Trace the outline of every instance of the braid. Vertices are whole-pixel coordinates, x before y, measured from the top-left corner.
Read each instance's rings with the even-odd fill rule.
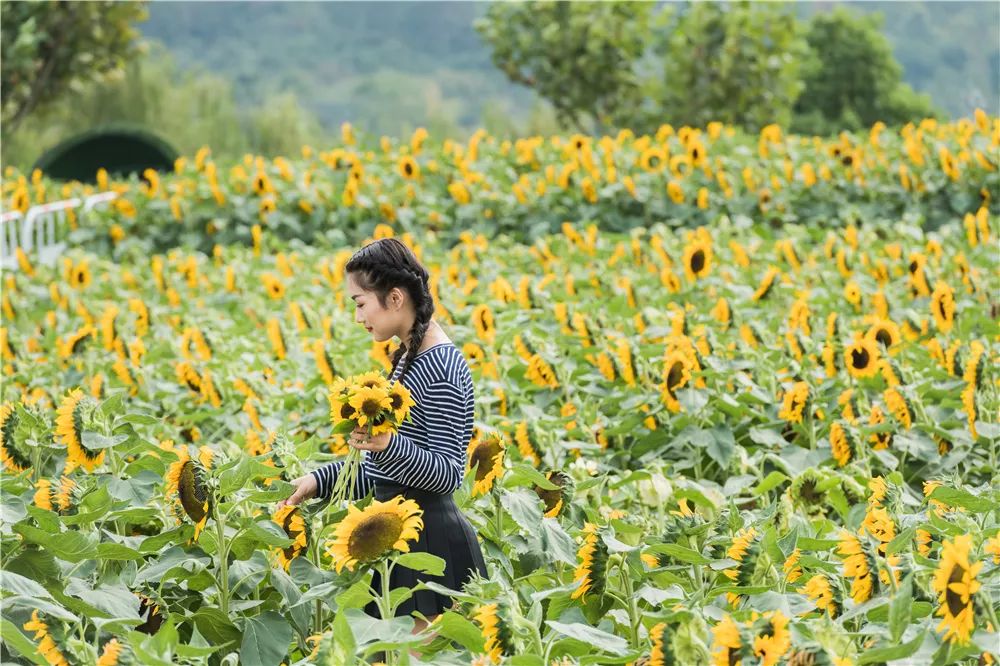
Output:
[[[402,343],[392,357],[390,376],[401,362],[403,368],[398,379],[402,378],[417,354],[435,310],[434,300],[429,288],[429,274],[409,248],[396,238],[385,238],[368,244],[354,254],[345,266],[345,271],[364,273],[364,287],[377,292],[381,303],[385,308],[385,297],[392,288],[401,287],[410,295],[415,311],[415,318],[408,340]]]

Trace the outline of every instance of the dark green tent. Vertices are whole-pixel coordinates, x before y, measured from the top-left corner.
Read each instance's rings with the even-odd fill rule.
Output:
[[[66,140],[44,153],[34,165],[50,178],[95,183],[98,169],[104,167],[110,175],[124,177],[131,173],[141,174],[147,167],[160,171],[172,171],[178,152],[165,141],[146,130],[135,128],[104,128],[89,131]]]

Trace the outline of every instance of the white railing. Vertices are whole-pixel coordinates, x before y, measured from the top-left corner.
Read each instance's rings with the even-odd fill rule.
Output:
[[[19,246],[31,262],[52,266],[67,246],[68,222],[67,211],[82,207],[80,218],[85,218],[90,211],[117,198],[117,193],[109,191],[89,196],[83,200],[76,198],[43,204],[30,208],[26,215],[17,210],[4,212],[0,218],[0,266],[4,270],[19,270],[16,251]]]

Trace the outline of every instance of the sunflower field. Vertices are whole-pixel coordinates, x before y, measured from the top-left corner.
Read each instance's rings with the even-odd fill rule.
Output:
[[[634,136],[497,139],[480,131],[467,142],[433,142],[425,134],[368,145],[345,126],[343,144],[326,152],[306,146],[301,157],[215,165],[208,148],[176,164],[176,173],[97,184],[120,194],[111,208],[85,220],[70,217],[72,248],[52,267],[20,254],[20,270],[3,275],[0,530],[2,662],[49,664],[285,664],[732,665],[989,664],[1000,660],[1000,399],[997,259],[1000,119],[981,115],[952,124],[925,123],[829,140],[788,135],[772,125],[753,138],[718,124]],[[295,478],[349,451],[331,413],[330,393],[346,377],[389,369],[393,343],[373,344],[345,299],[343,265],[363,240],[394,235],[407,242],[430,270],[437,319],[469,360],[476,387],[476,428],[457,502],[478,532],[491,574],[455,591],[435,583],[444,560],[408,549],[423,525],[413,501],[281,507]],[[371,573],[415,569],[423,587],[453,594],[456,604],[422,631],[392,611],[413,591],[374,589]],[[2,193],[7,210],[88,192],[89,186],[8,172]]]

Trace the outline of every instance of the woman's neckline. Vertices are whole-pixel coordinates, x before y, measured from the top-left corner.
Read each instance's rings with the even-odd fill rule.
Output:
[[[438,343],[424,350],[419,352],[415,355],[414,360],[434,349],[438,347],[446,345],[453,344],[450,340],[445,342]]]

